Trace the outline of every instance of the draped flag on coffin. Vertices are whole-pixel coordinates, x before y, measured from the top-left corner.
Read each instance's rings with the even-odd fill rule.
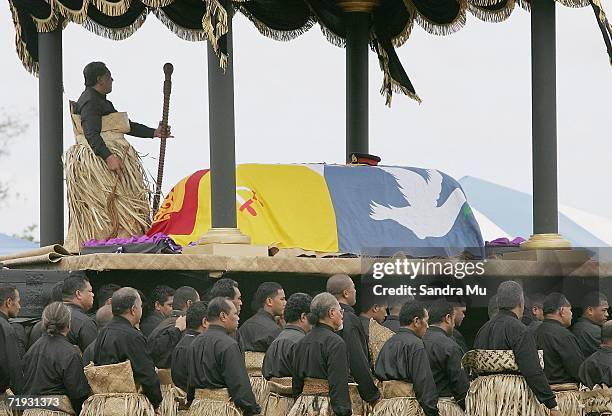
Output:
[[[324,252],[346,252],[365,255],[389,255],[400,249],[417,256],[452,255],[467,249],[477,255],[482,254],[483,241],[480,230],[459,183],[447,175],[436,170],[387,166],[358,166],[307,164],[285,165],[245,164],[237,167],[236,203],[238,226],[242,232],[250,236],[254,244],[269,245],[275,243],[281,248],[299,248]],[[155,217],[149,235],[160,232],[170,235],[177,243],[185,245],[197,240],[207,232],[211,225],[210,202],[210,175],[208,170],[201,170],[181,180],[169,193]]]

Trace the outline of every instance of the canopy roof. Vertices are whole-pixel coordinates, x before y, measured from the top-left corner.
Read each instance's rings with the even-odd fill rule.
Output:
[[[227,56],[226,40],[228,0],[9,0],[16,31],[16,47],[23,64],[30,72],[38,73],[38,43],[37,32],[50,32],[73,21],[98,35],[117,40],[125,39],[142,26],[148,14],[152,13],[180,38],[192,41],[209,40],[220,59],[221,66],[225,67]],[[508,18],[517,5],[529,11],[531,0],[381,0],[371,15],[370,44],[373,51],[377,53],[384,78],[381,93],[385,94],[389,105],[393,92],[399,92],[419,100],[414,88],[395,52],[409,37],[415,21],[428,32],[439,36],[453,33],[465,25],[467,10],[479,19],[490,22],[499,22]],[[346,37],[346,15],[335,0],[249,0],[233,2],[233,6],[251,20],[262,34],[277,40],[290,40],[305,32],[318,22],[328,41],[338,46],[344,46]],[[565,6],[572,7],[592,6],[612,62],[612,29],[598,0],[555,0]]]

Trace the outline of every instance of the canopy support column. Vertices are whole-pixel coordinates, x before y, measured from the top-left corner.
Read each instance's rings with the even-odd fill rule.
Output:
[[[219,60],[209,42],[207,46],[208,90],[209,108],[210,177],[211,187],[211,230],[197,242],[202,246],[193,251],[199,253],[240,255],[245,249],[228,253],[227,248],[219,249],[219,245],[228,244],[234,247],[239,244],[250,244],[250,238],[240,232],[237,226],[236,203],[235,127],[232,24],[233,9],[230,2],[225,2],[228,19],[227,47],[228,59],[225,71],[219,66]]]
[[[63,170],[61,158],[63,151],[63,104],[62,95],[63,91],[62,70],[62,26],[51,32],[38,34],[39,68],[39,134],[40,166],[40,215],[40,245],[45,246],[55,244],[63,244],[64,234],[64,213]]]
[[[346,162],[351,163],[351,153],[369,153],[368,86],[368,46],[370,14],[365,12],[347,12],[346,16],[347,26],[346,49]]]
[[[570,243],[558,234],[557,166],[556,84],[555,8],[555,0],[538,0],[531,3],[531,48],[532,70],[532,161],[533,183],[533,234],[528,242],[523,245],[526,249],[551,249],[570,248]]]

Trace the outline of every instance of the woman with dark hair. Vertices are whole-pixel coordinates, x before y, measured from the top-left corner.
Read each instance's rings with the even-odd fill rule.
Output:
[[[42,316],[43,328],[46,335],[39,338],[24,357],[24,371],[25,385],[23,391],[23,395],[40,396],[63,396],[59,404],[50,402],[63,413],[53,413],[53,415],[64,414],[70,415],[79,414],[83,403],[89,393],[89,386],[83,370],[83,363],[80,355],[76,348],[66,338],[70,328],[71,313],[69,308],[61,302],[53,302],[44,309]],[[38,409],[30,409],[25,411],[24,416],[30,415],[43,416],[52,414],[50,410]]]

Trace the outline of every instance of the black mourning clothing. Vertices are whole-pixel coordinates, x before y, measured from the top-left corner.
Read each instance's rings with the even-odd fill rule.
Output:
[[[575,383],[579,380],[578,370],[584,359],[575,336],[558,321],[549,319],[545,319],[535,331],[534,335],[537,347],[544,351],[544,372],[550,384]]]
[[[106,95],[100,93],[92,87],[87,87],[77,101],[73,112],[81,116],[81,123],[84,135],[95,154],[104,160],[110,156],[111,152],[106,145],[100,134],[102,123],[102,117],[111,113],[117,112],[112,103],[106,99]],[[138,137],[149,138],[153,138],[155,129],[130,121],[130,135]]]
[[[601,328],[599,325],[595,324],[585,317],[580,317],[571,328],[572,333],[575,335],[581,350],[585,358],[588,357],[598,349],[601,343]]]
[[[14,330],[8,321],[8,317],[0,311],[0,394],[4,393],[4,391],[10,388],[15,394],[20,394],[23,387],[22,359],[19,355],[19,349],[16,336]]]
[[[96,341],[94,353],[94,364],[98,366],[119,363],[130,360],[135,381],[141,384],[143,392],[156,409],[162,401],[159,378],[156,373],[154,364],[147,352],[147,341],[143,334],[132,326],[128,320],[120,316],[114,316],[111,322],[101,330]]]
[[[56,335],[52,336],[44,335],[33,345],[24,357],[24,373],[25,381],[23,394],[36,396],[47,395],[67,395],[76,414],[79,414],[83,403],[88,396],[90,389],[83,370],[83,362],[79,353],[73,345],[62,335]]]
[[[189,371],[188,361],[189,349],[194,340],[199,334],[199,332],[188,328],[184,333],[181,339],[174,349],[172,355],[171,372],[173,383],[184,391],[187,391],[187,387]]]
[[[295,399],[302,393],[305,377],[328,380],[330,404],[335,415],[340,416],[348,416],[352,414],[351,404],[348,387],[348,367],[346,346],[343,340],[330,326],[319,323],[300,341],[295,345],[293,359],[292,393]]]
[[[550,388],[548,381],[540,365],[537,349],[532,331],[528,330],[525,326],[512,311],[501,309],[497,315],[482,326],[476,337],[474,348],[479,349],[512,350],[518,367],[530,388],[540,402],[550,409],[556,407],[557,403],[554,394]]]
[[[177,318],[183,314],[183,312],[178,310],[173,310],[170,317],[163,320],[152,332],[148,337],[149,352],[157,368],[171,368],[172,353],[182,336],[182,332],[175,326]]]
[[[261,352],[266,352],[268,348],[274,340],[280,333],[283,330],[277,325],[273,315],[262,309],[259,309],[258,312],[242,324],[238,331],[244,351]]]
[[[71,313],[70,328],[67,338],[72,344],[78,346],[82,353],[95,340],[98,334],[98,330],[97,325],[94,319],[86,314],[79,306],[69,303],[65,303],[70,309]]]
[[[423,341],[411,330],[407,328],[400,328],[398,332],[394,335],[383,345],[375,365],[375,376],[382,381],[397,380],[412,383],[416,397],[426,416],[438,416],[439,412],[437,406],[438,396],[427,353]]]
[[[296,325],[291,324],[287,324],[284,329],[272,343],[265,354],[262,367],[262,375],[268,380],[273,377],[279,378],[292,376],[292,357],[295,344],[299,341],[304,338],[306,334],[303,329]]]
[[[165,318],[160,312],[154,310],[146,317],[141,321],[140,326],[140,330],[147,338],[153,331]]]
[[[585,360],[579,369],[579,377],[581,382],[589,388],[593,388],[593,386],[598,384],[600,385],[604,384],[608,386],[612,386],[612,347],[603,344],[597,351]]]
[[[189,402],[194,399],[195,390],[205,388],[209,389],[228,388],[230,396],[235,405],[242,410],[245,416],[259,414],[261,410],[252,391],[251,386],[243,356],[235,339],[230,336],[222,326],[211,324],[206,331],[195,338],[191,345],[188,355],[189,372],[187,393]]]
[[[385,320],[383,324],[383,326],[397,333],[400,327],[399,320],[399,316],[397,315],[388,315]]]

